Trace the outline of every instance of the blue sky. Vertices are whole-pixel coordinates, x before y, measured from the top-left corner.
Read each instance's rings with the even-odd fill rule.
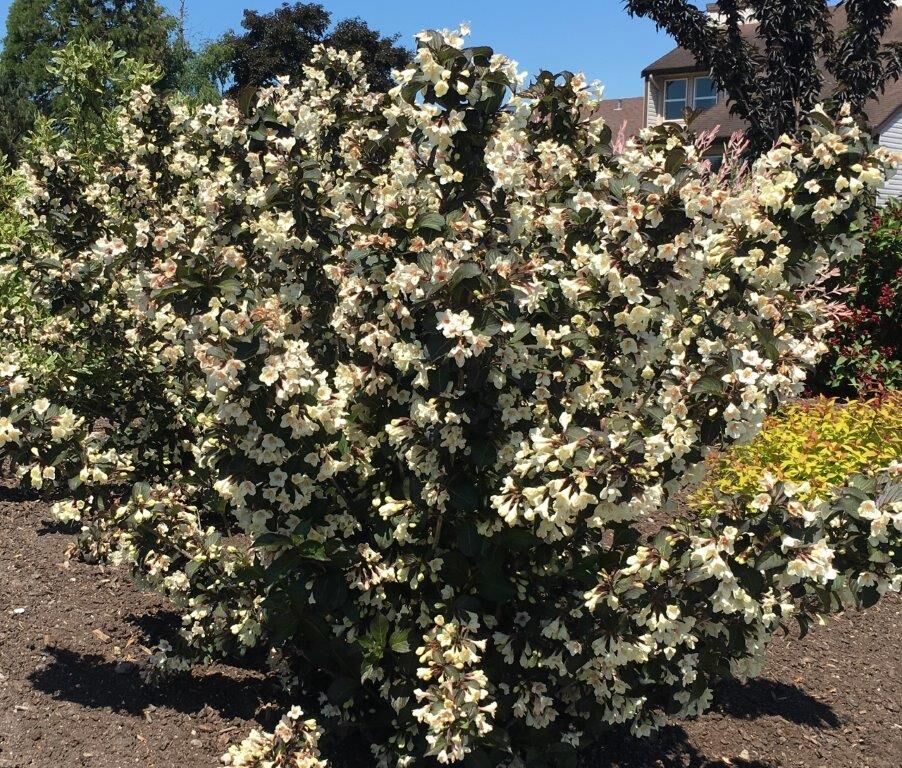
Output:
[[[425,0],[319,0],[333,14],[333,21],[357,15],[385,34],[399,32],[405,42],[412,47],[412,35],[423,28],[455,26],[461,22],[471,23],[473,44],[486,44],[518,61],[521,68],[533,74],[542,69],[584,71],[590,80],[599,79],[606,87],[605,96],[617,98],[642,94],[640,73],[643,67],[673,47],[672,41],[663,33],[656,32],[653,23],[643,19],[632,19],[624,12],[622,0],[447,0],[440,2]],[[266,12],[282,4],[277,0],[187,0],[188,32],[193,41],[201,41],[216,37],[228,28],[239,29],[243,8],[249,7]],[[4,21],[11,0],[0,0],[0,16]],[[170,11],[177,11],[179,0],[162,0]]]

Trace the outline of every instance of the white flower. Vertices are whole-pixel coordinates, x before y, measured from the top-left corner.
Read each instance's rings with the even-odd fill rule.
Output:
[[[8,385],[9,394],[14,397],[23,393],[29,388],[30,384],[29,380],[23,376],[19,375],[12,378]]]
[[[474,320],[468,311],[464,310],[459,313],[455,313],[450,310],[436,313],[438,321],[437,329],[442,331],[443,335],[447,338],[456,338],[464,335],[472,329]]]
[[[772,498],[770,494],[762,492],[755,496],[750,505],[754,509],[761,512],[767,511],[772,503]]]
[[[871,500],[865,500],[858,506],[858,513],[863,519],[870,520],[875,520],[879,518],[881,513],[875,502]]]

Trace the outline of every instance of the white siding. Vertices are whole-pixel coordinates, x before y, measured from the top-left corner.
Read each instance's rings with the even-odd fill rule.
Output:
[[[655,79],[650,76],[646,78],[646,126],[655,126],[660,123],[659,110],[659,105],[661,97],[659,85]]]
[[[902,152],[902,109],[900,109],[882,126],[882,130],[879,140],[879,144],[897,152]],[[878,200],[879,205],[885,205],[888,200],[902,197],[902,171],[897,171],[885,184],[879,191]]]

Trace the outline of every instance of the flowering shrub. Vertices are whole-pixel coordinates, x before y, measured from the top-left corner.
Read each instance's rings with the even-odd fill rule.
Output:
[[[8,252],[12,246],[23,233],[23,221],[16,208],[16,199],[22,195],[22,179],[20,175],[11,170],[4,159],[0,158],[0,253]],[[0,312],[11,306],[28,300],[26,288],[9,264],[0,263]],[[4,330],[8,329],[4,321]]]
[[[872,467],[883,467],[902,457],[902,397],[894,395],[875,401],[854,401],[844,404],[825,399],[793,403],[766,420],[763,430],[751,443],[734,447],[709,459],[709,476],[699,490],[692,495],[692,504],[705,511],[710,511],[718,496],[727,498],[732,506],[738,497],[748,499],[752,505],[763,476],[767,473],[793,487],[795,498],[804,503],[827,498],[833,488],[845,486],[853,475],[865,473]]]
[[[845,296],[846,309],[829,340],[829,351],[813,376],[810,385],[814,391],[843,396],[854,396],[859,393],[899,389],[902,384],[902,343],[899,332],[902,322],[902,202],[895,200],[873,217],[862,254],[842,264],[836,281],[853,290]]]
[[[260,645],[316,722],[293,712],[274,735],[256,733],[229,754],[233,765],[316,764],[335,752],[337,735],[358,727],[370,741],[375,765],[567,765],[605,724],[626,723],[638,734],[705,708],[718,678],[753,672],[773,631],[843,576],[854,600],[858,585],[897,589],[898,517],[867,548],[846,546],[858,523],[820,507],[794,521],[792,541],[772,537],[789,512],[780,495],[755,518],[712,517],[642,540],[635,522],[663,506],[700,469],[710,447],[751,440],[779,401],[798,395],[829,331],[821,297],[799,297],[797,287],[862,247],[855,237],[890,157],[870,152],[867,135],[847,116],[835,122],[818,111],[802,139],[785,139],[727,190],[710,175],[690,135],[674,125],[646,131],[614,158],[609,128],[593,116],[596,95],[580,76],[542,74],[525,90],[512,62],[486,48],[465,48],[461,31],[421,33],[416,59],[387,96],[369,92],[357,58],[320,50],[300,86],[264,89],[252,103],[192,107],[139,88],[122,106],[117,123],[122,141],[90,166],[60,147],[40,155],[24,171],[28,188],[20,206],[32,233],[10,255],[53,316],[35,332],[41,347],[81,355],[66,377],[44,379],[28,357],[9,347],[1,371],[0,442],[25,483],[70,489],[54,509],[61,520],[80,521],[85,554],[125,562],[183,611],[182,647],[153,656],[158,671],[183,669],[190,658],[240,654]]]
[[[282,718],[272,734],[255,730],[239,745],[232,746],[223,758],[223,763],[234,768],[325,768],[328,764],[320,758],[318,744],[323,732],[314,720],[302,720],[303,714],[299,707],[295,706]]]
[[[16,211],[15,201],[21,193],[21,178],[8,165],[5,159],[0,159],[0,244],[8,249],[10,245],[21,233],[21,220]]]
[[[806,484],[777,480],[772,473],[765,473],[756,489],[750,493],[720,494],[713,529],[717,529],[732,518],[734,524],[721,529],[729,540],[735,536],[752,544],[737,557],[737,563],[775,581],[798,598],[797,617],[805,632],[812,615],[817,612],[828,612],[854,606],[871,606],[888,590],[898,591],[902,585],[902,552],[898,549],[902,529],[902,464],[895,460],[883,469],[851,476],[846,483],[821,496],[806,500]],[[803,597],[797,587],[808,579],[814,583]],[[767,577],[767,571],[776,571],[778,575]]]

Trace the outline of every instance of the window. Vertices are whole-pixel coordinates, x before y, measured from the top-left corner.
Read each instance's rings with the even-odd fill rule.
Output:
[[[683,119],[685,109],[687,105],[687,80],[685,79],[667,81],[665,85],[664,102],[664,119],[670,121]]]
[[[717,91],[711,78],[709,77],[699,77],[694,80],[694,109],[699,110],[706,110],[713,106],[717,103]]]

